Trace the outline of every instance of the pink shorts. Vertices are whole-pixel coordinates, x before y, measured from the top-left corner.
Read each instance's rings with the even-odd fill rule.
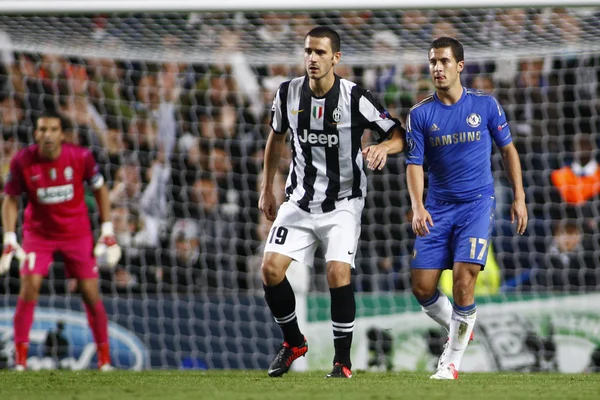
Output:
[[[83,279],[87,279],[98,278],[98,270],[93,252],[93,239],[92,234],[70,239],[48,239],[34,233],[29,232],[25,232],[22,246],[27,255],[26,260],[20,272],[21,275],[29,275],[36,274],[47,276],[55,253],[61,253],[65,264],[66,276],[70,278]]]

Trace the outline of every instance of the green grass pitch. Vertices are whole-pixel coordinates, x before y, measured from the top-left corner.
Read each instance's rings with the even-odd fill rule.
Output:
[[[0,399],[81,400],[106,399],[158,399],[165,400],[196,399],[267,400],[271,399],[342,400],[377,400],[398,399],[433,400],[437,399],[452,400],[537,399],[554,400],[600,399],[600,374],[576,374],[462,373],[459,381],[431,381],[426,373],[375,373],[355,372],[352,380],[324,379],[325,372],[290,373],[280,378],[269,378],[264,371],[212,371],[208,372],[172,371],[122,372],[100,373],[95,371],[75,372],[48,371],[19,373],[7,371],[0,373]]]

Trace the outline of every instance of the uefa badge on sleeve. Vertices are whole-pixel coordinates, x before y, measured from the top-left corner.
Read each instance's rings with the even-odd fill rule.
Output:
[[[416,144],[414,140],[414,139],[409,137],[408,139],[407,137],[407,149],[409,153],[413,152],[415,150]]]

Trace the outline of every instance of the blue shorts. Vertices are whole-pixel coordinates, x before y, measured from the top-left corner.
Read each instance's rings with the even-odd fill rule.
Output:
[[[417,237],[413,252],[411,267],[422,269],[452,269],[454,263],[459,262],[478,264],[484,267],[486,262],[495,215],[496,200],[491,196],[465,203],[454,203],[427,199],[426,208],[431,215],[434,226],[429,228],[430,232],[426,237]]]

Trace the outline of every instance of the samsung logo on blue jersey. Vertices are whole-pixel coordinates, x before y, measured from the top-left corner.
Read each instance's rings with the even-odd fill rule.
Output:
[[[430,146],[435,147],[443,146],[460,143],[473,142],[481,140],[481,131],[472,131],[468,132],[463,132],[451,134],[432,137],[429,138]]]

